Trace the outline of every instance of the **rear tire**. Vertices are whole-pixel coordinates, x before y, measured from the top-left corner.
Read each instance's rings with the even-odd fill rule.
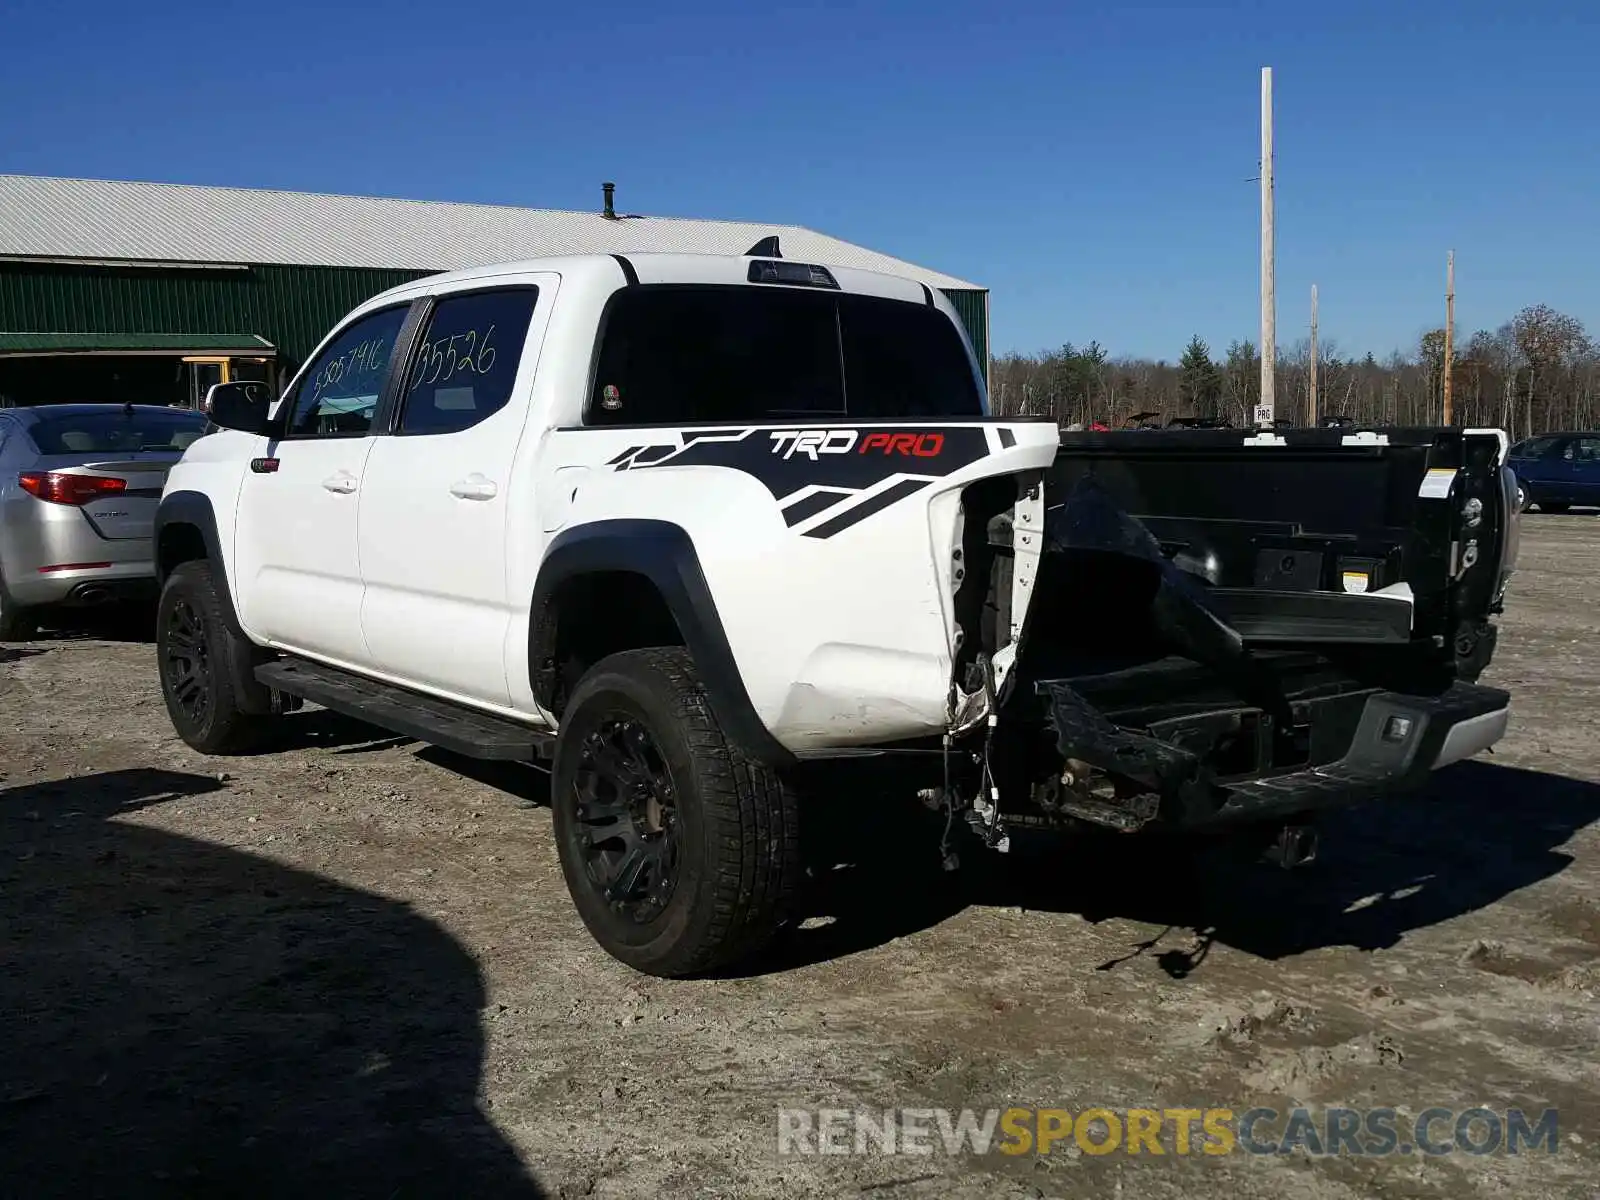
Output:
[[[12,597],[2,580],[0,580],[0,642],[30,641],[38,634],[38,624],[35,611],[18,605]]]
[[[1571,504],[1564,502],[1557,502],[1537,501],[1538,506],[1541,511],[1550,514],[1563,514],[1569,511]]]
[[[713,971],[760,949],[779,930],[801,873],[797,796],[786,780],[730,742],[715,719],[691,656],[682,648],[652,648],[615,653],[594,666],[582,677],[561,717],[552,782],[553,824],[563,873],[581,919],[603,950],[645,974],[679,978]]]
[[[247,711],[235,664],[248,661],[254,648],[231,632],[210,561],[195,560],[180,564],[167,579],[158,602],[156,620],[156,647],[163,697],[175,730],[189,747],[206,754],[236,754],[255,745],[270,719]]]

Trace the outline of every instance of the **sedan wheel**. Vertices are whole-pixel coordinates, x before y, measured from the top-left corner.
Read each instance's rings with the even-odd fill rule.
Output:
[[[1,580],[0,582],[0,642],[28,641],[34,638],[38,631],[37,621],[32,610],[23,608],[14,601]]]

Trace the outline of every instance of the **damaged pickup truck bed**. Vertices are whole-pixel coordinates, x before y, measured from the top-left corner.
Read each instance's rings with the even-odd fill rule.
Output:
[[[1009,827],[1189,828],[1251,825],[1281,833],[1277,849],[1288,866],[1315,846],[1303,822],[1316,810],[1414,786],[1435,769],[1490,747],[1506,730],[1509,696],[1475,681],[1494,651],[1495,627],[1518,544],[1515,490],[1499,432],[1427,429],[1065,434],[1053,465],[1014,497],[994,482],[968,490],[975,511],[999,509],[965,551],[974,567],[957,599],[979,616],[957,657],[965,710],[956,727],[984,726],[969,816],[991,845],[1004,846]]]
[[[752,952],[787,920],[804,872],[799,849],[822,759],[891,763],[895,781],[946,814],[945,863],[962,820],[998,850],[1015,830],[1285,829],[1284,857],[1305,854],[1301,829],[1314,809],[1405,786],[1492,743],[1506,726],[1507,694],[1477,685],[1517,545],[1504,438],[1492,430],[1172,431],[1061,435],[1053,421],[991,415],[978,362],[950,301],[922,281],[782,258],[774,238],[741,255],[598,254],[548,258],[428,276],[371,298],[338,322],[278,398],[248,380],[215,387],[207,404],[217,431],[195,442],[170,474],[155,524],[160,578],[156,658],[173,727],[196,751],[233,754],[306,700],[463,754],[548,765],[555,846],[578,912],[601,947],[642,972],[699,974]]]

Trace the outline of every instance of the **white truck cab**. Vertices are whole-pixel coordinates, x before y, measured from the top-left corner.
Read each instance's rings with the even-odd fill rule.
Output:
[[[1057,448],[1052,424],[988,422],[980,373],[949,301],[917,283],[830,267],[827,287],[752,284],[750,260],[676,254],[558,258],[440,275],[381,294],[354,311],[310,358],[272,409],[270,431],[225,430],[192,449],[173,475],[166,495],[193,491],[210,499],[239,626],[252,642],[551,730],[558,716],[528,664],[537,613],[531,605],[549,549],[606,531],[604,522],[649,520],[686,534],[754,717],[789,752],[940,732],[945,721],[952,636],[950,557],[959,487],[986,474],[1044,468]],[[874,551],[883,541],[919,546],[917,568]],[[841,554],[861,603],[840,604]],[[856,414],[883,424],[839,426]]]

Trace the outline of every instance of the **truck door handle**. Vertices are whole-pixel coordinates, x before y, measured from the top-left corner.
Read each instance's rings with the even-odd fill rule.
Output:
[[[457,481],[450,485],[450,493],[457,498],[469,500],[488,500],[497,496],[497,485],[480,474],[474,472],[465,479]]]
[[[358,480],[347,472],[341,471],[322,480],[322,487],[326,490],[340,494],[350,494],[357,490]]]

